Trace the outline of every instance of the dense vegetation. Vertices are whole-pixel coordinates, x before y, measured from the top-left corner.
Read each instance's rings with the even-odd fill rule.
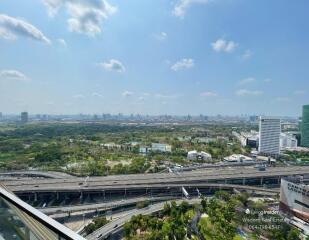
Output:
[[[131,173],[156,172],[162,170],[163,165],[176,163],[183,164],[189,163],[186,158],[187,152],[191,150],[205,151],[211,154],[214,162],[220,160],[224,157],[233,153],[240,153],[245,151],[231,134],[233,126],[225,125],[188,125],[176,126],[172,125],[154,126],[109,124],[97,123],[37,123],[22,125],[0,125],[0,170],[23,169],[35,169],[64,171],[79,175],[101,175]],[[139,146],[149,146],[155,142],[168,144],[172,146],[172,153],[150,152],[147,156],[139,154]]]
[[[305,162],[309,163],[309,152],[302,151],[296,152],[298,151],[285,151],[285,160],[294,161],[292,162],[297,162],[302,163],[300,162]]]
[[[84,231],[86,235],[88,235],[98,229],[105,225],[109,222],[105,217],[97,217],[93,218],[92,222],[86,226],[85,225]]]
[[[163,211],[159,217],[148,216],[138,215],[132,217],[131,221],[126,223],[124,227],[125,239],[151,239],[155,240],[164,239],[185,239],[186,233],[186,227],[189,223],[192,217],[193,212],[191,208],[187,202],[182,202],[178,207],[175,201],[170,204],[165,204]]]
[[[247,194],[235,194],[233,195],[219,190],[213,198],[202,199],[200,204],[196,204],[192,206],[185,201],[178,205],[174,202],[165,204],[164,209],[158,214],[151,216],[147,216],[139,215],[132,217],[130,221],[125,224],[124,229],[124,235],[125,239],[144,240],[181,240],[189,238],[194,239],[217,240],[239,240],[244,239],[240,236],[245,234],[247,239],[260,239],[260,235],[273,240],[300,240],[299,233],[296,229],[286,224],[280,216],[275,214],[266,214],[263,221],[255,212],[266,211],[268,207],[261,202],[256,203],[249,200]],[[252,226],[257,227],[254,229],[250,228],[252,222],[245,221],[246,218],[257,219]],[[248,215],[243,211],[248,207],[253,213]],[[274,219],[270,223],[265,219]]]

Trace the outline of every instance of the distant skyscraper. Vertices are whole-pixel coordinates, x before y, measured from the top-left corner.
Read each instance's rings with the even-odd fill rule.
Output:
[[[250,116],[249,119],[250,122],[257,122],[258,120],[258,116]]]
[[[3,116],[2,112],[0,112],[0,122],[2,120]]]
[[[305,147],[309,147],[309,105],[304,105],[303,108],[302,114],[301,131],[301,146]]]
[[[263,154],[270,155],[276,155],[280,154],[280,138],[281,126],[281,122],[279,118],[269,117],[262,117],[261,115],[259,123],[259,152]]]
[[[21,115],[21,122],[23,123],[27,123],[28,121],[28,112],[22,112]]]

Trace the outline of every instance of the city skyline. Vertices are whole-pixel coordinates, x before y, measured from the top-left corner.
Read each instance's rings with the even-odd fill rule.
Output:
[[[309,3],[304,0],[292,4],[287,1],[268,1],[248,2],[243,0],[229,1],[216,0],[138,1],[101,0],[92,1],[48,0],[20,2],[7,0],[1,2],[0,23],[0,113],[16,113],[21,112],[54,114],[103,113],[116,114],[120,112],[125,114],[174,115],[240,115],[301,116],[302,105],[308,104],[309,85],[307,68],[309,48],[307,44],[309,36],[306,20]]]

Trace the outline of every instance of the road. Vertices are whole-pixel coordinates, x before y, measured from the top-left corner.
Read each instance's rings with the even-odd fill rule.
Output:
[[[153,197],[146,196],[139,197],[117,200],[110,202],[97,203],[89,204],[85,204],[69,206],[50,207],[44,208],[37,208],[42,212],[54,218],[66,217],[70,214],[74,215],[74,213],[82,214],[83,213],[87,213],[104,210],[111,209],[118,207],[126,206],[138,203],[139,202],[148,200],[153,202],[158,201],[163,201],[175,198],[176,197],[170,196]],[[209,184],[209,186],[215,187],[223,189],[229,189],[246,190],[253,191],[257,193],[262,193],[266,195],[269,194],[271,195],[278,194],[280,190],[278,189],[270,189],[258,187],[240,185],[224,184]],[[205,184],[196,184],[196,187],[205,186]],[[187,185],[181,185],[186,186]]]
[[[29,177],[36,178],[47,178],[62,179],[75,178],[75,177],[66,173],[61,172],[49,171],[43,171],[29,170],[27,171],[18,171],[4,172],[0,172],[0,178],[6,179],[7,177],[11,177],[12,180],[16,180],[19,178],[23,178],[22,180]]]
[[[21,192],[46,192],[51,191],[60,192],[93,191],[98,190],[138,188],[142,186],[157,186],[177,184],[179,185],[187,183],[214,183],[217,181],[221,181],[237,179],[244,179],[275,178],[292,175],[309,175],[309,166],[291,166],[289,167],[275,167],[269,168],[265,171],[260,171],[254,168],[207,169],[178,173],[179,174],[171,173],[137,174],[127,175],[117,175],[101,177],[90,177],[86,182],[84,178],[77,178],[79,177],[56,179],[30,179],[26,182],[23,180],[9,181],[3,180],[2,182],[12,191],[16,193]]]
[[[126,222],[130,220],[132,216],[142,214],[142,215],[146,215],[154,213],[159,211],[163,209],[164,205],[166,202],[162,202],[160,203],[154,204],[142,209],[137,209],[129,211],[128,214],[105,225],[86,237],[86,239],[91,240],[103,239],[110,234],[122,228],[125,223]],[[193,204],[201,201],[197,198],[194,199],[186,200],[189,204]],[[176,203],[179,204],[184,200],[177,200]],[[172,201],[168,201],[167,203],[169,203]],[[99,238],[97,237],[100,236]]]
[[[48,215],[52,216],[54,218],[60,217],[60,212],[62,215],[67,212],[66,217],[68,213],[79,212],[84,212],[82,213],[97,211],[103,210],[112,209],[116,207],[120,207],[135,204],[139,202],[150,200],[148,201],[163,201],[171,199],[171,197],[170,196],[166,197],[156,197],[150,198],[152,197],[144,196],[146,197],[141,197],[126,199],[109,202],[99,203],[89,204],[70,206],[51,207],[47,208],[36,208],[45,214]]]

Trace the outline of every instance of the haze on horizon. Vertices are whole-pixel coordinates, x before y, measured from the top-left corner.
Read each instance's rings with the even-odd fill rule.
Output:
[[[309,44],[309,25],[308,16],[309,2],[305,0],[292,2],[287,0],[259,1],[233,0],[160,0],[152,1],[90,0],[30,0],[26,1],[4,0],[0,4],[0,113],[16,113],[21,112],[58,114],[99,113],[149,114],[154,115],[162,114],[181,115],[190,114],[223,115],[258,114],[282,116],[300,116],[302,105],[309,103]]]

